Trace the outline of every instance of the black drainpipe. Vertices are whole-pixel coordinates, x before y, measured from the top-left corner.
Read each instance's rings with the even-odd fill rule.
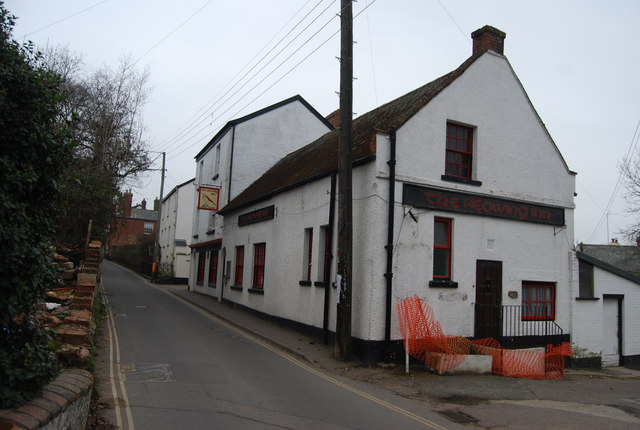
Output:
[[[325,262],[326,260],[324,277],[325,287],[324,301],[323,318],[323,343],[328,345],[329,329],[329,317],[330,299],[331,283],[330,278],[332,262],[333,258],[332,249],[333,230],[335,214],[336,188],[336,172],[331,177],[330,199],[329,218],[327,229],[327,239],[328,245],[326,246],[327,252],[325,256]]]
[[[389,187],[388,210],[388,226],[387,243],[385,247],[387,255],[386,264],[386,271],[384,275],[386,282],[386,302],[385,325],[385,341],[387,349],[387,359],[389,359],[390,348],[391,326],[392,294],[393,280],[393,248],[394,226],[395,181],[396,151],[396,129],[392,128],[389,132],[390,144],[390,158],[387,163],[389,166]]]

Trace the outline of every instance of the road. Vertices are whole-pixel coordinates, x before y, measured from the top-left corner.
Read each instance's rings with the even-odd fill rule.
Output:
[[[189,305],[163,290],[152,285],[126,269],[106,261],[102,264],[102,280],[110,311],[105,326],[107,337],[104,351],[99,357],[101,393],[114,399],[113,420],[122,430],[205,429],[448,429],[462,428],[431,411],[421,402],[396,396],[374,386],[325,373],[299,359],[229,325],[204,311]]]

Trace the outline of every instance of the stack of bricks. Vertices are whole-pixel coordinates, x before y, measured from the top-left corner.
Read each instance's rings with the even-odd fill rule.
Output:
[[[92,241],[87,250],[86,258],[81,271],[77,275],[76,285],[70,307],[70,313],[55,330],[62,345],[58,355],[64,365],[70,367],[83,367],[89,357],[95,328],[92,316],[93,303],[97,292],[97,286],[99,278],[99,269],[101,258],[101,243],[97,241]]]

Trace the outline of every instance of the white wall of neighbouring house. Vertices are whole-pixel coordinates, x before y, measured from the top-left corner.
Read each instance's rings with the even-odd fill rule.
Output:
[[[220,187],[220,208],[224,206],[286,155],[308,144],[330,130],[327,124],[298,99],[294,98],[291,101],[273,109],[266,109],[264,113],[259,114],[230,126],[226,132],[204,153],[196,161],[196,188],[201,185],[214,185]],[[190,262],[191,266],[198,264],[194,253],[198,253],[198,244],[222,238],[222,232],[225,228],[226,217],[219,216],[210,211],[195,209],[193,214],[192,241],[192,257]],[[195,287],[195,271],[192,267],[189,285]],[[217,294],[208,289],[204,289],[205,294]],[[217,273],[222,276],[221,265]],[[198,205],[196,196],[194,205]]]
[[[605,339],[604,326],[604,295],[613,295],[622,297],[622,347],[621,356],[640,356],[640,312],[640,285],[630,280],[596,266],[594,266],[594,300],[575,300],[573,307],[573,322],[572,343],[586,352],[599,355],[603,353]],[[579,290],[574,290],[575,297],[579,297]]]

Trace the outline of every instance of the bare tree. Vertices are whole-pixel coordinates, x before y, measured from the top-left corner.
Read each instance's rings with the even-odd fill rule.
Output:
[[[619,167],[622,175],[622,182],[626,190],[625,196],[626,204],[626,211],[631,214],[636,215],[640,215],[640,154],[637,154],[629,159],[625,158]],[[636,220],[633,224],[627,226],[623,233],[626,239],[634,244],[640,236],[640,220]]]
[[[69,126],[71,137],[75,144],[73,166],[69,169],[66,181],[63,185],[65,191],[63,206],[66,218],[71,221],[63,223],[58,239],[63,242],[80,242],[89,219],[93,219],[95,228],[99,231],[107,226],[113,213],[117,194],[125,184],[135,182],[140,174],[148,170],[151,164],[144,135],[144,127],[142,111],[148,97],[147,85],[149,77],[147,69],[139,73],[131,59],[125,57],[114,70],[105,65],[93,73],[85,74],[82,58],[72,54],[63,46],[45,52],[44,58],[48,67],[64,78],[65,97],[60,106],[60,120]]]

